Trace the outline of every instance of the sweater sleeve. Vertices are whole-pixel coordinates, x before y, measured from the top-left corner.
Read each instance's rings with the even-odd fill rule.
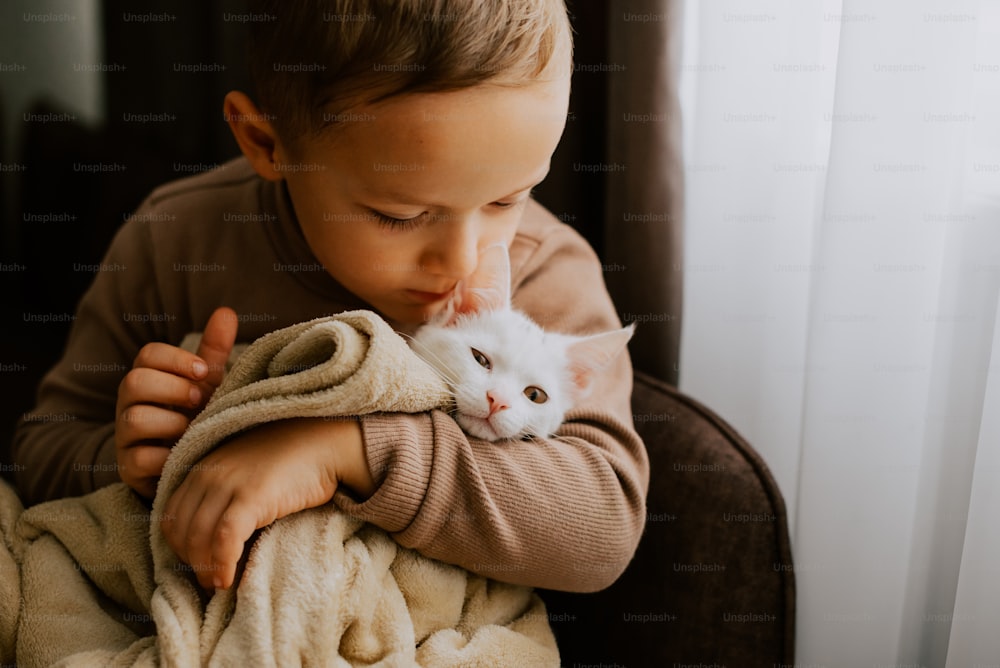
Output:
[[[399,543],[432,557],[497,580],[566,591],[595,591],[609,586],[622,573],[634,553],[644,527],[648,471],[647,453],[633,426],[630,405],[632,374],[628,354],[622,354],[606,369],[589,398],[570,412],[555,437],[528,441],[493,443],[466,436],[449,415],[439,411],[417,415],[383,414],[361,418],[368,462],[377,487],[375,494],[361,504],[339,491],[334,500],[338,506],[391,532]],[[590,248],[566,227],[541,240],[515,277],[514,304],[546,328],[569,333],[596,332],[621,326],[605,287],[600,264]]]
[[[114,445],[114,421],[118,384],[131,367],[137,351],[145,342],[163,339],[162,322],[172,316],[163,312],[157,293],[147,225],[130,220],[118,232],[90,286],[78,306],[63,355],[39,385],[35,409],[20,420],[13,441],[17,488],[26,504],[68,496],[81,495],[119,480]]]

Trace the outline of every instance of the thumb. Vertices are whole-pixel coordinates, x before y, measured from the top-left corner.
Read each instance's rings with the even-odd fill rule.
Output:
[[[235,311],[228,307],[219,307],[213,313],[206,324],[200,344],[196,354],[208,364],[208,375],[201,381],[213,389],[221,383],[226,365],[236,339],[238,327],[238,317]]]

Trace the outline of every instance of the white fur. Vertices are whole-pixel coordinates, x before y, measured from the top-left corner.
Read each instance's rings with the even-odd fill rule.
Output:
[[[625,347],[633,332],[633,327],[582,337],[546,332],[526,316],[510,307],[510,275],[506,247],[492,247],[480,261],[480,270],[459,288],[453,301],[441,316],[418,330],[413,339],[413,349],[445,378],[454,395],[456,422],[470,435],[491,441],[550,436],[564,420],[566,412],[588,393],[597,371],[603,368]],[[544,403],[534,403],[524,392],[529,387],[540,387],[549,397]],[[475,358],[473,348],[489,358],[491,369],[485,369]],[[490,415],[490,396],[508,406]]]
[[[451,326],[425,325],[414,336],[414,350],[443,375],[454,393],[456,422],[469,434],[487,440],[518,439],[533,435],[548,436],[561,424],[577,393],[570,371],[567,355],[568,340],[561,335],[546,333],[525,316],[515,311],[503,310],[462,316]],[[530,386],[540,387],[549,397],[543,404],[534,403],[523,391]],[[509,406],[489,417],[490,405],[487,392]],[[478,350],[490,360],[492,368],[488,371],[475,360],[472,349]]]

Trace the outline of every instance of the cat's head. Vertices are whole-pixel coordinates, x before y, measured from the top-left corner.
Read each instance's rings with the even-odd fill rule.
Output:
[[[414,337],[413,349],[445,378],[455,397],[454,418],[469,435],[492,441],[551,435],[559,427],[568,411],[589,393],[598,372],[609,364],[625,347],[633,332],[633,326],[587,336],[577,336],[545,331],[525,315],[510,308],[510,267],[506,247],[496,246],[484,251],[475,274],[456,288],[455,295],[442,313],[418,330]]]

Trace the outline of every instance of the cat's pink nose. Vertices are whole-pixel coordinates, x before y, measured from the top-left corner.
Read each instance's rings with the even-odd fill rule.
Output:
[[[508,404],[501,399],[495,397],[492,392],[488,391],[487,394],[487,398],[489,405],[489,417],[502,410],[509,408]]]

